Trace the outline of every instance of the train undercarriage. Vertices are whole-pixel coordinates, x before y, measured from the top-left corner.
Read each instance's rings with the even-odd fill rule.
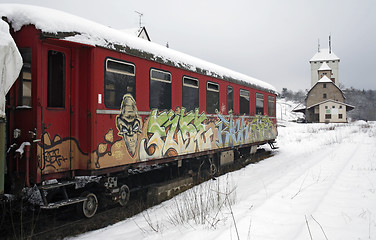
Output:
[[[126,206],[133,192],[168,182],[177,182],[182,179],[189,179],[183,188],[184,190],[203,181],[220,175],[243,166],[253,161],[252,157],[258,152],[264,151],[262,148],[258,149],[258,145],[250,145],[250,146],[239,148],[229,148],[224,151],[211,151],[199,154],[193,154],[186,158],[177,159],[175,158],[151,161],[126,166],[120,171],[100,175],[80,176],[68,179],[52,180],[45,181],[40,185],[34,188],[34,196],[31,203],[35,207],[47,210],[57,209],[71,205],[75,206],[78,213],[82,216],[88,218],[93,217],[99,208],[109,205],[118,204],[121,206]],[[154,193],[147,195],[149,204],[155,204],[172,196],[167,196],[160,198]],[[263,143],[269,143],[271,148],[275,149],[272,141]],[[29,198],[26,193],[23,197]]]

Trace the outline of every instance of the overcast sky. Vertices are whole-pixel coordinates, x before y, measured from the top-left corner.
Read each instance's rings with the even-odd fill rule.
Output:
[[[117,29],[133,28],[138,26],[139,16],[135,11],[143,13],[142,23],[146,28],[152,41],[164,45],[168,42],[171,48],[251,76],[272,84],[280,91],[284,87],[294,90],[310,89],[310,69],[309,60],[317,51],[318,38],[322,48],[328,48],[328,38],[330,33],[332,40],[332,51],[340,58],[339,73],[339,82],[347,87],[376,90],[376,45],[376,1],[370,0],[316,0],[312,1],[296,0],[235,0],[231,1],[225,0],[139,0],[135,1],[123,0],[66,0],[62,1],[40,0],[0,0],[0,3],[20,3],[48,7],[71,13]]]

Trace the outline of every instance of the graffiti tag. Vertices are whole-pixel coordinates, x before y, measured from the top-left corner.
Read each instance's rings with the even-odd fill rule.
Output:
[[[273,124],[267,116],[261,116],[257,115],[251,120],[246,120],[244,115],[237,120],[234,120],[232,113],[227,121],[225,117],[218,113],[218,117],[220,120],[216,125],[218,131],[218,135],[217,146],[221,148],[244,144],[271,139],[275,134],[273,131]]]
[[[140,147],[140,159],[144,160],[152,158],[156,158],[166,156],[175,156],[179,154],[193,153],[197,151],[202,151],[211,149],[212,145],[213,132],[210,127],[207,131],[204,122],[207,118],[204,113],[199,114],[199,110],[191,111],[187,113],[185,108],[181,108],[180,112],[168,111],[159,112],[155,109],[151,112],[147,129],[148,137],[141,140]]]
[[[59,149],[54,149],[50,151],[45,151],[44,155],[44,159],[47,167],[52,167],[55,169],[57,169],[56,165],[55,165],[56,163],[58,167],[61,167],[63,162],[64,162],[68,159],[59,154]]]

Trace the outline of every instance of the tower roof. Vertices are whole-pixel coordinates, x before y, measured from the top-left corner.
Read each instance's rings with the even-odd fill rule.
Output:
[[[315,54],[310,60],[310,62],[315,61],[329,61],[340,60],[334,53],[333,51],[329,52],[329,49],[320,49],[320,51]]]
[[[332,80],[330,80],[327,76],[323,76],[318,82],[323,83],[327,83],[328,82],[333,83]]]
[[[319,71],[323,71],[332,70],[328,65],[326,62],[323,62],[319,69],[317,70]]]

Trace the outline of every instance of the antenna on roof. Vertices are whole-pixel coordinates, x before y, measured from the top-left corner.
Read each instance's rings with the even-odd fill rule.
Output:
[[[142,26],[142,19],[143,13],[136,11],[135,11],[139,16],[139,28],[143,27]]]
[[[329,54],[331,54],[331,33],[329,36]]]
[[[320,52],[320,40],[318,38],[318,52]]]

